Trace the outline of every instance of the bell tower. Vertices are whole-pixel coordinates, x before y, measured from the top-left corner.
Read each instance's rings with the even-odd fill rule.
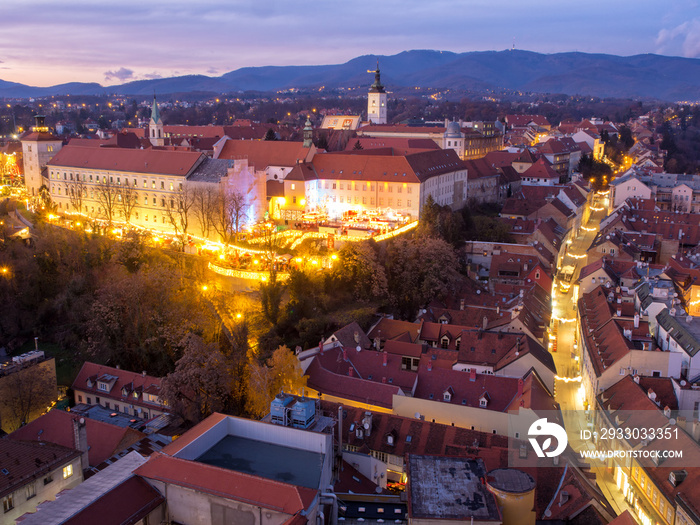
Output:
[[[379,65],[378,67],[378,60],[376,70],[368,70],[368,73],[375,73],[375,81],[370,88],[368,98],[367,120],[373,124],[387,124],[387,94],[384,87],[381,83]]]
[[[149,132],[149,140],[153,146],[164,146],[165,143],[164,138],[164,133],[162,120],[160,116],[155,94],[154,94],[151,117],[148,130]]]

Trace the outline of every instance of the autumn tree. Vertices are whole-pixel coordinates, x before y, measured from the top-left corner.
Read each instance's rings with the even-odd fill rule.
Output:
[[[275,350],[270,358],[263,364],[256,362],[250,363],[250,373],[247,410],[252,416],[261,417],[269,413],[270,403],[275,396],[281,391],[294,394],[301,394],[306,386],[306,377],[303,373],[300,362],[291,350],[285,346],[280,346]]]
[[[229,376],[225,358],[215,343],[205,343],[202,338],[189,332],[183,339],[182,344],[184,349],[182,357],[176,363],[175,371],[163,378],[161,386],[161,395],[167,402],[173,412],[194,423],[199,422],[214,412],[223,410],[231,395]]]
[[[370,241],[348,243],[340,250],[338,259],[333,268],[333,279],[350,289],[356,298],[368,301],[386,297],[388,291],[386,274],[374,248],[374,243]]]
[[[270,324],[275,325],[278,321],[280,313],[280,308],[284,287],[282,283],[278,281],[276,272],[271,272],[269,280],[260,283],[259,288],[261,303],[261,308],[263,316]]]

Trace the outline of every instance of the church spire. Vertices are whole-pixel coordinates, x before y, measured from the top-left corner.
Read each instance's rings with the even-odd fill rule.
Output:
[[[372,71],[367,71],[375,73],[375,81],[370,88],[370,92],[379,93],[385,93],[384,87],[381,83],[380,76],[380,72],[379,68],[378,59],[377,60],[376,70]]]
[[[153,102],[152,106],[151,119],[153,123],[158,124],[161,120],[161,119],[156,99],[156,96],[154,92]]]

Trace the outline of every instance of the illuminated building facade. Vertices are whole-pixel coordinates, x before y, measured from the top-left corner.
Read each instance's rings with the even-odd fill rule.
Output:
[[[41,187],[45,183],[42,173],[48,163],[52,158],[61,148],[63,143],[61,139],[51,134],[44,123],[44,116],[38,115],[35,117],[36,123],[31,133],[21,138],[24,167],[25,185],[28,193],[33,196],[37,196]]]
[[[453,150],[433,150],[403,156],[362,154],[316,154],[311,162],[297,164],[285,179],[285,196],[277,197],[282,217],[290,210],[294,211],[303,207],[305,211],[325,214],[333,219],[352,213],[367,211],[381,215],[399,215],[416,220],[424,203],[430,195],[437,204],[459,209],[467,202],[467,168]],[[299,193],[303,187],[303,197]]]

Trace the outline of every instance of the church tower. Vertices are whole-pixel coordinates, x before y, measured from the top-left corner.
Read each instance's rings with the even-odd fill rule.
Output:
[[[375,74],[375,81],[370,88],[368,96],[368,107],[367,111],[368,117],[368,121],[373,124],[387,124],[387,94],[380,80],[380,72],[377,60],[377,67],[375,71],[369,70],[368,72]]]
[[[313,144],[313,129],[311,121],[308,115],[305,123],[305,127],[303,129],[303,148],[310,148]]]
[[[154,94],[151,117],[148,128],[150,141],[153,146],[165,146],[163,125],[158,108],[155,94]]]
[[[49,186],[48,174],[45,169],[47,164],[62,147],[63,143],[62,139],[53,135],[49,132],[49,128],[45,124],[45,117],[42,115],[35,115],[35,125],[30,133],[21,139],[23,158],[25,185],[28,193],[32,196],[38,196],[42,185]]]

